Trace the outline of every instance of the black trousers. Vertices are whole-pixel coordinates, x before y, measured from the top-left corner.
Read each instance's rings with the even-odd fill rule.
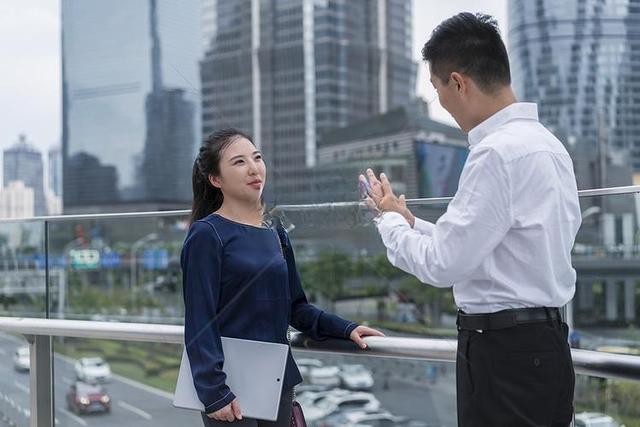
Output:
[[[458,427],[561,427],[569,426],[573,417],[573,404],[575,377],[570,351],[567,341],[568,328],[565,323],[549,320],[538,323],[524,324],[505,329],[484,331],[460,330],[458,336],[457,364],[456,368]]]
[[[202,413],[203,422],[205,427],[219,427],[224,426],[241,427],[290,427],[292,412],[293,390],[284,391],[283,389],[278,412],[278,416],[276,421],[269,421],[244,418],[240,421],[229,422],[223,421],[219,421],[209,418],[206,414]]]

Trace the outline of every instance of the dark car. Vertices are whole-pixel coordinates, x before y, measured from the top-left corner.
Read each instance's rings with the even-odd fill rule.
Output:
[[[111,409],[111,400],[105,389],[101,386],[96,384],[91,384],[80,382],[76,382],[70,386],[66,396],[67,406],[70,411],[75,412],[79,414],[83,414],[99,412],[109,413]]]

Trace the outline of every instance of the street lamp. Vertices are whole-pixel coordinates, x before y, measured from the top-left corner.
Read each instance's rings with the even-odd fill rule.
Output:
[[[139,239],[133,243],[130,256],[130,292],[133,290],[134,284],[137,284],[136,252],[137,252],[140,246],[150,241],[158,239],[158,235],[154,232],[147,235]]]

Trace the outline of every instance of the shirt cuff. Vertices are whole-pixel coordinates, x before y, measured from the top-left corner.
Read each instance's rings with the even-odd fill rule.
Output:
[[[405,218],[400,213],[396,212],[388,211],[389,212],[384,212],[374,219],[374,220],[378,226],[384,225],[387,226],[391,226],[403,224],[409,225]]]
[[[435,224],[432,223],[415,217],[415,220],[413,229],[424,235],[432,235]]]
[[[236,397],[230,390],[224,397],[213,403],[206,406],[205,411],[206,414],[210,414],[215,412],[223,408],[233,401]]]

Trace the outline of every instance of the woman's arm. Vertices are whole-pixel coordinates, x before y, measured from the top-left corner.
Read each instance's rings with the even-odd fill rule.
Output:
[[[219,301],[222,244],[213,226],[206,222],[198,221],[193,223],[190,229],[181,254],[181,264],[183,272],[183,288],[185,307],[185,344],[198,397],[204,404],[206,413],[212,413],[224,407],[236,398],[226,384],[226,376],[222,370],[224,358],[216,314]]]

